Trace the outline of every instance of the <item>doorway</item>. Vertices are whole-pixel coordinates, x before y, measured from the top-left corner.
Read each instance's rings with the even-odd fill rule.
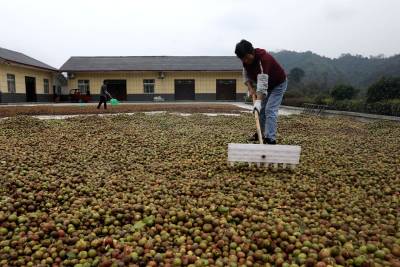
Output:
[[[175,80],[175,100],[195,100],[195,80],[188,79],[186,80]]]
[[[36,88],[36,79],[33,77],[31,77],[25,76],[26,97],[26,101],[29,102],[35,102],[37,101]]]
[[[110,93],[113,98],[115,98],[120,101],[126,101],[127,99],[127,95],[126,80],[105,80],[104,82],[106,83],[108,92]]]

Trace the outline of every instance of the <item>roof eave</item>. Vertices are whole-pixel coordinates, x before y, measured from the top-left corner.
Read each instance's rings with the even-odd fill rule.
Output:
[[[82,70],[64,69],[60,69],[60,72],[194,72],[198,71],[205,72],[239,72],[243,71],[240,69],[236,69],[212,70],[204,70],[200,69],[196,70],[161,70],[163,69],[155,70],[150,70],[146,69],[140,70],[97,70],[99,69],[93,70]]]
[[[6,62],[11,62],[11,63],[25,66],[38,69],[54,72],[59,72],[59,70],[55,68],[47,68],[33,65],[20,62],[7,59],[3,58],[0,58]]]

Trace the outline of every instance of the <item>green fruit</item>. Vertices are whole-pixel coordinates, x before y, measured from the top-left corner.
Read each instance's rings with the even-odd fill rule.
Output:
[[[206,241],[201,241],[199,245],[200,248],[204,250],[207,249],[208,245]]]
[[[92,249],[90,249],[88,253],[88,255],[91,259],[92,258],[96,257],[97,253],[96,250]]]
[[[331,252],[330,249],[326,248],[322,249],[319,253],[319,258],[322,259],[327,258],[331,256]]]
[[[202,226],[204,227],[203,228],[204,232],[208,233],[212,231],[213,227],[211,224],[206,224]]]
[[[24,216],[19,216],[18,219],[18,223],[21,224],[26,223],[28,220],[28,218]]]
[[[181,266],[182,264],[182,262],[180,258],[174,258],[173,262],[173,266]]]
[[[75,245],[75,247],[79,250],[84,250],[86,249],[88,244],[87,243],[87,242],[82,239],[80,239],[80,241],[79,239]]]
[[[132,252],[130,255],[131,258],[133,262],[137,262],[139,260],[139,256],[137,252]]]
[[[385,258],[385,252],[382,250],[376,250],[374,254],[376,258],[383,259]]]
[[[158,253],[154,256],[154,260],[157,262],[162,262],[164,260],[164,256],[160,253]]]
[[[17,221],[18,216],[14,213],[12,214],[8,217],[8,220],[12,222]]]
[[[177,218],[179,221],[185,221],[186,219],[186,213],[184,211],[180,211],[179,213],[178,211]]]
[[[202,239],[200,236],[196,236],[194,239],[194,242],[199,243],[203,240]]]
[[[367,249],[368,253],[374,253],[377,249],[377,247],[373,244],[367,244]]]
[[[303,245],[306,247],[311,248],[312,247],[312,243],[310,241],[306,240],[307,241],[304,241]]]
[[[362,255],[354,259],[354,265],[357,266],[362,266],[367,259],[366,256]]]
[[[359,248],[361,249],[359,249],[362,254],[367,254],[368,253],[367,246],[364,245]]]
[[[400,246],[396,244],[394,244],[392,248],[392,254],[395,256],[400,258]]]
[[[330,250],[330,253],[332,257],[336,257],[336,256],[340,255],[340,248],[336,246],[334,248],[333,246]]]
[[[341,235],[338,236],[338,239],[343,245],[346,241],[347,243],[347,239],[346,236],[341,234]]]
[[[0,235],[3,236],[4,236],[8,234],[8,229],[3,227],[0,227]]]
[[[33,256],[35,259],[42,259],[44,254],[42,251],[39,250],[35,252]]]
[[[149,217],[145,217],[143,220],[144,223],[148,226],[153,226],[155,222],[155,217],[153,216],[147,216]]]
[[[222,213],[226,213],[230,210],[229,209],[228,207],[220,206],[218,208],[218,212]]]
[[[88,257],[88,253],[85,251],[80,251],[78,255],[79,258],[82,259],[86,259]]]
[[[133,227],[134,230],[142,230],[146,225],[147,224],[142,221],[139,221],[135,223]]]
[[[72,252],[69,252],[65,255],[69,258],[67,259],[75,259],[76,257],[76,253]]]

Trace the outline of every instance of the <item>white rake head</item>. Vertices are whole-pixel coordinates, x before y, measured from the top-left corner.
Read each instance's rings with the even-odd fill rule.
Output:
[[[301,150],[301,146],[283,145],[276,145],[254,144],[239,144],[230,143],[228,146],[228,162],[232,167],[236,163],[243,162],[247,163],[251,166],[253,163],[259,167],[263,166],[266,167],[273,166],[271,167],[277,168],[281,164],[283,169],[287,168],[294,169],[299,163]]]

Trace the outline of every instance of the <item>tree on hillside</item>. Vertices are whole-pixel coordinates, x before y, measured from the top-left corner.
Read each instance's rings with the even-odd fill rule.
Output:
[[[276,58],[288,72],[291,86],[290,90],[296,89],[302,87],[306,84],[312,82],[316,82],[320,84],[323,89],[331,88],[337,84],[349,84],[360,90],[360,94],[365,95],[368,87],[376,81],[377,77],[388,76],[399,77],[400,69],[400,55],[381,58],[379,56],[370,58],[358,55],[345,54],[338,58],[333,59],[325,57],[309,52],[303,52],[299,53],[291,51],[280,51],[273,54]],[[290,75],[291,69],[299,68],[304,71],[305,75],[298,84],[296,82],[296,75]]]
[[[400,77],[382,77],[382,78],[373,84],[368,88],[367,95],[367,102],[371,103],[374,102],[382,101],[383,100],[400,99]]]
[[[355,97],[358,93],[358,90],[357,90],[353,87],[349,85],[336,85],[331,92],[331,96],[336,100],[341,101],[339,100],[351,99]]]
[[[305,75],[305,73],[303,69],[296,67],[292,69],[291,70],[289,74],[289,79],[295,83],[300,83],[302,79]]]

